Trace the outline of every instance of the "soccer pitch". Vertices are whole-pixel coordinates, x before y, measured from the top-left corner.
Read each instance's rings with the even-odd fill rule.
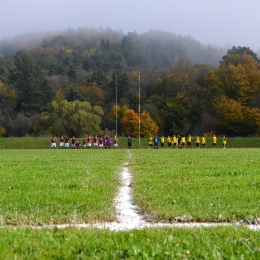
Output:
[[[150,150],[146,149],[92,150],[29,150],[1,150],[0,174],[1,180],[0,219],[1,223],[0,256],[6,256],[5,259],[12,259],[16,255],[22,258],[48,259],[50,255],[66,259],[95,257],[111,259],[124,258],[155,258],[159,259],[172,258],[212,258],[216,259],[244,257],[254,258],[260,255],[259,232],[247,229],[244,225],[251,224],[257,226],[259,222],[260,171],[259,166],[260,149],[202,149]],[[122,184],[121,173],[125,168],[131,175],[130,188],[134,206],[144,221],[151,224],[150,228],[136,229],[117,232],[109,231],[103,223],[117,223],[118,215],[115,199]],[[187,226],[181,229],[169,225],[178,223],[217,223],[221,226],[208,228]],[[168,228],[159,228],[151,225],[157,223],[169,224]],[[61,224],[67,224],[71,227],[62,229],[56,228]],[[83,224],[91,225],[92,229],[78,228]],[[98,229],[93,228],[95,224],[100,224]],[[222,226],[222,224],[231,224],[231,226]],[[106,228],[100,231],[100,227]]]

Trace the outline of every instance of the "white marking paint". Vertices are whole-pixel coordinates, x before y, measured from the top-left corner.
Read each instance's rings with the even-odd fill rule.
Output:
[[[242,223],[238,222],[234,223],[198,223],[194,222],[190,223],[150,223],[145,221],[142,217],[134,203],[132,196],[132,192],[131,183],[132,176],[128,167],[125,167],[129,164],[126,162],[124,167],[121,173],[121,180],[122,184],[119,190],[119,192],[115,200],[115,205],[117,213],[118,222],[110,222],[90,224],[75,224],[53,225],[59,228],[72,227],[85,228],[89,228],[108,229],[114,231],[125,231],[134,229],[153,228],[160,228],[164,227],[173,228],[197,228],[206,227],[229,226],[244,226],[250,228],[251,230],[258,231],[260,230],[260,225],[246,225]]]
[[[53,227],[62,228],[70,227],[85,228],[89,228],[108,229],[114,231],[124,231],[136,229],[151,228],[160,228],[164,227],[175,228],[195,228],[206,227],[229,226],[243,226],[247,227],[252,230],[256,231],[260,231],[260,225],[247,225],[239,222],[233,223],[194,223],[196,222],[188,223],[149,223],[145,221],[142,217],[134,203],[132,196],[132,192],[131,183],[132,176],[129,170],[128,165],[127,161],[121,173],[121,180],[122,184],[119,190],[119,192],[115,200],[115,205],[117,213],[117,221],[115,222],[96,223],[90,224],[68,224],[46,225],[39,227],[35,226],[33,227],[37,229],[48,228],[55,228]],[[131,154],[128,155],[131,156]]]

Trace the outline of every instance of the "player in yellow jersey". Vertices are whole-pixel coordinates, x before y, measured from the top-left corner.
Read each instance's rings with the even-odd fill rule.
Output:
[[[168,149],[170,149],[172,145],[172,141],[170,137],[170,136],[167,137]]]
[[[222,140],[223,148],[226,148],[227,139],[224,134]]]
[[[148,149],[154,148],[153,147],[153,139],[151,136],[148,140]]]
[[[201,141],[199,136],[196,136],[195,142],[196,144],[196,149],[200,148],[200,143]]]
[[[192,141],[193,139],[190,134],[189,136],[188,134],[187,141],[188,148],[192,148]]]
[[[214,135],[213,134],[212,141],[212,149],[213,147],[216,148],[217,146],[217,137]]]
[[[202,148],[205,148],[206,146],[206,138],[203,136],[201,139],[201,144]]]
[[[174,135],[172,139],[173,147],[176,148],[177,146],[177,137]]]
[[[185,148],[186,140],[185,136],[182,136],[181,139],[181,148]]]
[[[161,148],[162,149],[166,148],[165,147],[165,139],[163,135],[160,140]]]

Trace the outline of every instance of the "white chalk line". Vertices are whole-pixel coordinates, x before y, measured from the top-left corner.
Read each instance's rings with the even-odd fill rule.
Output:
[[[135,229],[154,228],[161,228],[165,227],[170,228],[196,228],[207,227],[230,226],[243,226],[255,231],[260,230],[260,225],[247,225],[244,223],[239,222],[231,223],[200,223],[196,222],[188,223],[189,222],[181,223],[153,223],[147,222],[143,216],[140,213],[133,200],[132,195],[132,189],[131,184],[132,176],[129,170],[128,166],[129,162],[125,162],[125,168],[124,166],[120,177],[122,183],[117,196],[115,199],[115,204],[117,215],[117,222],[110,222],[87,224],[71,224],[53,225],[59,228],[73,227],[82,228],[87,228],[108,229],[112,231],[127,231]],[[129,152],[129,158],[131,155]]]
[[[165,227],[172,228],[196,228],[209,227],[230,226],[234,227],[241,226],[246,227],[254,231],[260,231],[260,225],[247,224],[239,222],[231,223],[223,223],[219,222],[215,223],[190,222],[178,223],[153,223],[147,222],[143,216],[140,213],[134,203],[132,196],[132,189],[131,184],[132,176],[130,172],[128,166],[129,162],[125,162],[125,166],[121,173],[121,180],[122,184],[119,190],[119,192],[115,200],[115,204],[117,215],[117,221],[113,222],[93,223],[79,224],[75,223],[71,224],[56,224],[52,225],[32,226],[25,226],[30,227],[37,229],[50,228],[55,228],[55,227],[60,229],[65,228],[89,228],[104,229],[108,229],[112,231],[127,231],[135,229],[154,228],[161,228]],[[128,156],[131,156],[130,152]],[[19,226],[15,226],[16,228]]]

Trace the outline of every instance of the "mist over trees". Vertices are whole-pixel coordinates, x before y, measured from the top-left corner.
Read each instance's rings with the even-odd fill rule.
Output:
[[[101,134],[105,131],[115,131],[115,100],[117,92],[118,110],[118,134],[137,136],[136,124],[139,120],[138,110],[139,102],[139,83],[140,85],[141,125],[143,130],[140,134],[145,137],[156,134],[162,135],[185,134],[199,135],[216,133],[232,136],[260,135],[260,66],[258,56],[248,47],[234,47],[229,50],[209,45],[205,46],[189,36],[183,36],[163,31],[151,31],[141,34],[130,32],[126,35],[121,31],[80,28],[76,30],[70,29],[58,34],[49,34],[19,37],[11,41],[4,40],[0,45],[0,136],[15,136],[51,134],[87,135]]]

